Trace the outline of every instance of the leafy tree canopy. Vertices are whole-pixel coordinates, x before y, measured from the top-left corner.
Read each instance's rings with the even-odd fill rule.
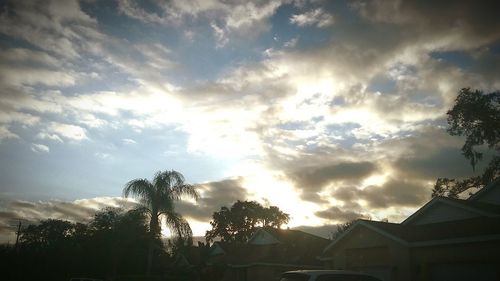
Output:
[[[267,208],[254,201],[238,201],[229,208],[225,207],[221,207],[220,211],[213,213],[213,220],[210,222],[212,229],[206,232],[205,236],[207,241],[213,241],[215,237],[220,237],[223,241],[242,242],[246,242],[253,234],[256,227],[269,227],[278,228],[282,225],[288,223],[290,216],[282,211],[276,206],[271,206]]]
[[[495,154],[484,171],[482,175],[460,180],[456,179],[442,178],[438,179],[433,190],[432,196],[445,196],[457,198],[459,194],[473,187],[483,187],[491,182],[500,176],[500,91],[485,94],[481,91],[468,88],[463,88],[459,92],[453,108],[447,112],[448,118],[448,132],[452,135],[465,136],[466,140],[462,148],[463,155],[469,160],[473,170],[484,155],[478,148],[486,146],[495,152]]]
[[[74,226],[71,222],[60,220],[52,219],[48,219],[42,221],[37,225],[32,224],[27,227],[21,232],[20,241],[23,245],[36,248],[60,246],[64,243],[68,241],[74,231]]]
[[[331,233],[331,240],[335,240],[338,238],[350,228],[357,220],[356,219],[339,224],[336,225],[336,228],[337,227],[335,231]]]

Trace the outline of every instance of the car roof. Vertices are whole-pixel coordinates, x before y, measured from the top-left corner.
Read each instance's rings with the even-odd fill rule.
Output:
[[[337,274],[341,274],[360,275],[364,275],[362,276],[368,275],[361,272],[352,271],[342,270],[296,270],[294,271],[288,271],[283,273],[283,274],[290,273],[296,273],[305,274],[309,275],[314,276],[325,274],[333,274],[333,275]]]

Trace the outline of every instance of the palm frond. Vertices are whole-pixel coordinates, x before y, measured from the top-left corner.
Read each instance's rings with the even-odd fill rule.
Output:
[[[171,230],[173,230],[175,236],[182,237],[192,237],[193,234],[189,224],[182,216],[181,214],[172,211],[164,214],[165,218],[166,224]]]
[[[152,185],[153,185],[156,192],[158,193],[162,192],[162,189],[169,188],[170,186],[169,178],[167,174],[165,174],[169,171],[159,171],[157,172],[156,172],[153,178]]]
[[[172,187],[172,189],[171,196],[173,200],[180,200],[182,196],[186,196],[194,199],[197,200],[201,197],[200,196],[197,190],[195,185],[187,184],[180,184],[182,185],[177,185]]]
[[[154,194],[153,192],[151,183],[146,179],[134,179],[125,184],[123,191],[123,197],[129,197],[129,195],[138,199],[146,206],[150,206],[154,198]]]

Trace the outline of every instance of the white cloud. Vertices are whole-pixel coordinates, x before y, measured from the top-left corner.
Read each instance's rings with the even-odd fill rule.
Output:
[[[167,25],[179,25],[187,19],[197,18],[202,18],[210,22],[217,41],[216,45],[220,48],[226,45],[230,36],[241,34],[245,34],[246,37],[252,37],[256,34],[269,29],[269,25],[268,20],[283,3],[288,2],[283,0],[263,1],[242,1],[196,0],[178,0],[161,3],[157,3],[160,11],[156,13],[151,13],[140,7],[140,3],[129,0],[123,0],[119,2],[119,10],[126,15],[132,18],[148,23]],[[219,24],[212,23],[216,20]]]
[[[225,46],[228,43],[229,39],[227,38],[226,31],[223,29],[217,26],[218,25],[214,22],[211,22],[210,25],[213,30],[214,30],[214,34],[216,39],[216,46],[217,48],[221,48]]]
[[[37,140],[38,139],[49,140],[57,141],[62,143],[63,141],[57,134],[53,134],[46,132],[41,132],[36,135]]]
[[[31,145],[31,149],[33,152],[40,153],[48,153],[50,150],[48,146],[41,144],[34,143]]]
[[[0,124],[6,124],[17,123],[28,126],[32,126],[36,124],[40,121],[40,118],[31,114],[19,112],[20,111],[15,111],[11,109],[3,109],[1,110],[0,111]]]
[[[135,140],[126,138],[121,140],[124,142],[122,143],[127,144],[136,144],[137,142]]]
[[[97,157],[101,159],[109,159],[111,156],[112,155],[108,153],[98,152],[97,153],[93,154]]]
[[[135,1],[131,0],[121,0],[117,2],[119,3],[118,8],[120,12],[132,18],[140,20],[144,22],[151,23],[165,24],[169,22],[168,18],[163,18],[159,15],[154,13],[150,13],[141,8]]]
[[[61,87],[74,85],[76,81],[76,76],[70,72],[57,71],[44,69],[30,68],[23,67],[17,66],[19,67],[0,67],[0,76],[2,76],[2,81],[11,85],[17,86],[28,85],[36,85],[57,86],[61,86]]]
[[[295,24],[299,26],[307,26],[314,25],[320,28],[328,27],[334,24],[334,19],[333,15],[327,13],[321,8],[317,8],[302,14],[295,14],[290,17],[290,23]]]
[[[146,58],[146,62],[151,68],[159,70],[164,70],[172,68],[175,64],[170,60],[168,59],[172,54],[171,50],[160,44],[156,44],[150,45],[141,44],[136,46],[136,49]]]
[[[83,128],[75,125],[53,122],[52,122],[48,128],[48,135],[55,134],[59,135],[59,136],[69,140],[76,141],[81,141],[87,139],[86,130]]]
[[[6,126],[0,126],[0,141],[4,139],[16,139],[20,137],[16,134],[10,131],[8,127]]]
[[[295,47],[297,44],[299,40],[299,39],[300,38],[296,37],[284,43],[284,47],[291,48]]]

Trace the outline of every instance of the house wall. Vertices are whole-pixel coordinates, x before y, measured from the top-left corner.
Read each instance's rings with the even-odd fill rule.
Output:
[[[414,225],[419,225],[433,223],[460,220],[472,218],[480,216],[478,214],[464,209],[452,206],[442,203],[436,203],[428,209],[422,213],[416,218],[407,224]]]
[[[455,272],[463,272],[462,276],[455,277],[454,280],[466,280],[471,277],[465,275],[469,274],[475,276],[474,280],[500,280],[500,241],[490,241],[488,242],[483,242],[456,244],[437,246],[417,247],[411,249],[411,254],[412,280],[421,281],[433,280],[437,269],[450,276]],[[485,279],[478,278],[483,273]],[[497,277],[490,277],[495,274]]]
[[[410,263],[409,250],[402,245],[374,231],[363,226],[359,226],[352,230],[350,234],[343,239],[340,243],[336,245],[329,251],[331,259],[327,264],[327,268],[334,269],[355,270],[372,274],[386,281],[410,280]]]
[[[326,263],[327,269],[340,269],[360,271],[371,274],[385,281],[395,281],[402,280],[423,281],[452,280],[456,281],[469,280],[500,281],[500,241],[474,242],[444,245],[433,245],[414,247],[409,248],[402,244],[398,243],[367,228],[358,227],[329,251],[331,260]],[[443,276],[448,277],[443,280]]]

